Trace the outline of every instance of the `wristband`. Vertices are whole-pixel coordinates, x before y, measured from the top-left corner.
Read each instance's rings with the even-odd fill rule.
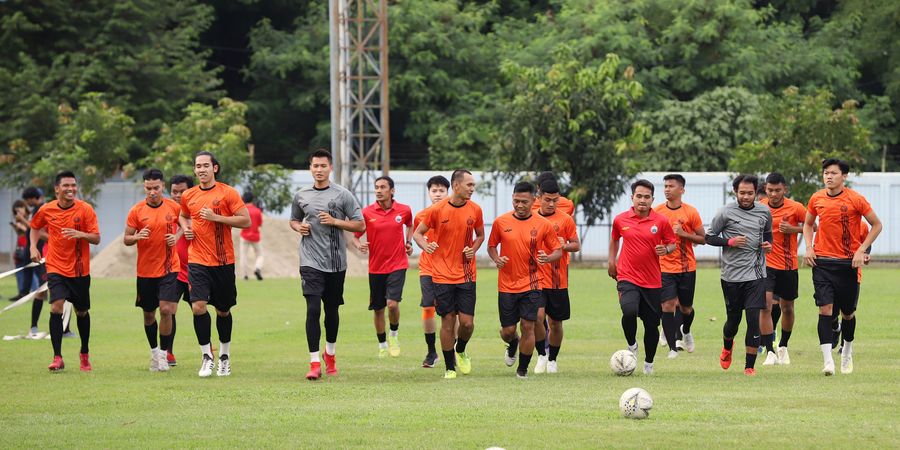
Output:
[[[734,242],[736,238],[730,238],[727,242],[728,246],[730,247],[734,246]]]

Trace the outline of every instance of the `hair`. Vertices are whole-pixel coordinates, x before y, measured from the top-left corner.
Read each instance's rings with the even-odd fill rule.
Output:
[[[545,179],[539,186],[540,193],[556,194],[560,193],[559,185],[557,181],[553,179]]]
[[[827,167],[834,165],[838,165],[841,171],[841,173],[845,175],[849,173],[850,169],[849,164],[845,161],[838,159],[834,158],[831,158],[823,160],[822,167],[823,172]]]
[[[164,182],[165,178],[161,170],[155,168],[151,168],[144,171],[142,177],[144,181],[159,180]]]
[[[178,184],[182,184],[182,183],[186,184],[188,188],[193,188],[194,184],[193,178],[182,174],[178,174],[171,177],[170,181],[170,185]]]
[[[756,189],[756,192],[757,196],[767,196],[767,194],[766,187],[764,183],[759,183]]]
[[[445,177],[441,175],[437,175],[432,177],[427,181],[426,186],[429,190],[433,185],[439,185],[444,187],[449,190],[450,186],[450,183]]]
[[[765,180],[767,184],[782,184],[786,185],[787,183],[786,178],[781,174],[776,172],[772,172],[767,176]]]
[[[213,165],[219,167],[218,171],[214,171],[214,175],[221,174],[223,168],[219,163],[214,154],[208,151],[200,151],[195,154],[194,158],[194,162],[196,165],[196,159],[201,156],[209,156]]]
[[[43,191],[39,188],[34,186],[30,186],[24,189],[21,196],[23,200],[34,199],[38,199],[44,196]]]
[[[59,186],[60,183],[63,178],[74,178],[77,182],[77,178],[75,175],[72,171],[63,171],[58,173],[55,177],[54,184],[54,186]]]
[[[514,194],[523,193],[528,193],[533,196],[535,193],[535,186],[530,182],[524,181],[516,183],[513,190]]]
[[[12,213],[15,214],[17,208],[26,208],[27,211],[27,205],[24,200],[18,199],[13,202],[12,207]]]
[[[241,197],[243,202],[245,203],[249,203],[254,202],[255,198],[254,194],[250,191],[244,191]]]
[[[332,153],[328,150],[324,148],[318,148],[309,154],[308,161],[311,165],[313,158],[323,158],[321,157],[328,158],[329,164],[333,164],[333,160]]]
[[[677,182],[683,187],[687,184],[685,179],[682,175],[678,174],[668,174],[663,177],[663,181],[674,180]]]
[[[535,182],[536,186],[541,186],[545,180],[550,180],[557,181],[557,177],[553,172],[549,171],[543,171],[536,177]]]
[[[463,178],[464,174],[472,175],[471,174],[471,172],[465,169],[457,169],[452,173],[451,178],[451,183],[454,184],[461,181]]]
[[[759,182],[758,177],[754,175],[740,174],[733,181],[733,191],[737,193],[740,183],[750,183],[753,185],[755,193],[758,192],[759,186]]]
[[[632,195],[634,195],[637,187],[643,187],[647,188],[651,191],[651,195],[653,195],[655,191],[654,185],[649,181],[645,179],[640,179],[631,184],[631,191]]]
[[[394,189],[395,185],[394,181],[391,177],[384,175],[375,179],[375,183],[379,182],[377,181],[383,180],[387,181],[390,189]]]

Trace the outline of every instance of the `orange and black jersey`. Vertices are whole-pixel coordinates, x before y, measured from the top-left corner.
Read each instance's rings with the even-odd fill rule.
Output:
[[[161,203],[155,207],[150,205],[144,200],[134,205],[127,216],[126,225],[138,232],[145,228],[149,228],[150,232],[149,238],[137,241],[137,276],[143,278],[158,278],[173,272],[180,272],[180,261],[175,246],[168,246],[166,240],[166,234],[176,234],[179,225],[178,218],[180,211],[180,206],[171,199],[163,199]]]
[[[696,271],[696,260],[692,241],[676,236],[676,247],[672,253],[659,257],[661,272],[666,273],[683,273]],[[675,209],[670,208],[666,202],[655,207],[654,211],[665,217],[673,228],[675,224],[680,223],[684,232],[690,234],[694,234],[703,227],[703,222],[696,208],[686,203]]]
[[[418,266],[420,276],[431,276],[433,269],[431,260],[433,256],[424,251],[420,254]],[[421,211],[415,215],[413,223],[413,229],[414,231],[419,225],[428,217],[430,207]],[[434,229],[430,229],[425,235],[426,240],[430,242],[434,240]]]
[[[810,198],[807,208],[807,212],[818,219],[818,229],[815,235],[814,250],[817,257],[824,257],[840,259],[852,259],[854,254],[859,248],[862,242],[859,238],[861,234],[860,229],[861,218],[873,211],[869,203],[862,195],[851,189],[845,187],[837,196],[831,196],[824,189],[817,192]]]
[[[48,242],[46,249],[45,262],[47,273],[53,273],[68,277],[82,277],[90,274],[90,255],[89,242],[84,239],[70,239],[62,234],[62,229],[71,229],[94,234],[99,233],[97,217],[93,209],[88,203],[76,199],[73,204],[67,208],[62,208],[56,200],[50,202],[42,206],[32,218],[30,227],[36,230],[47,228],[48,234]]]
[[[423,222],[429,229],[434,231],[434,240],[439,246],[431,256],[433,282],[443,284],[459,284],[476,281],[476,271],[475,258],[467,260],[463,252],[463,248],[474,246],[475,230],[483,228],[484,224],[482,210],[480,206],[470,200],[459,206],[453,205],[448,198],[428,208],[429,213]]]
[[[519,219],[512,211],[500,216],[494,221],[488,242],[489,247],[500,248],[499,255],[510,258],[499,271],[498,278],[498,291],[505,293],[519,293],[541,289],[541,277],[540,264],[537,259],[539,250],[543,250],[549,254],[559,249],[561,245],[551,223],[546,219],[537,214],[531,214],[527,219]]]
[[[245,208],[245,204],[235,189],[221,182],[217,182],[214,186],[208,189],[204,189],[198,185],[184,192],[181,202],[181,214],[191,219],[191,226],[194,236],[189,248],[188,262],[208,266],[220,266],[235,263],[234,249],[230,226],[221,223],[204,220],[199,215],[201,209],[205,207],[212,209],[214,213],[228,217],[233,216],[239,211]]]
[[[562,257],[558,260],[551,263],[540,265],[541,277],[541,289],[568,289],[568,266],[570,259],[569,252],[563,251]],[[569,215],[558,211],[553,214],[546,216],[538,214],[550,222],[557,236],[567,242],[574,241],[577,237],[577,228],[574,219]],[[548,255],[554,250],[551,248],[543,248]]]
[[[799,234],[786,234],[781,232],[779,226],[783,221],[793,226],[802,226],[805,220],[806,208],[800,203],[785,197],[782,206],[776,208],[771,206],[768,199],[764,199],[760,202],[770,208],[772,217],[773,236],[772,251],[766,255],[766,266],[778,270],[798,270],[798,265],[797,255]]]

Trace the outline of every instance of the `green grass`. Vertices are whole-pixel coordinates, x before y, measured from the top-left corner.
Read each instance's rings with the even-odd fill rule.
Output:
[[[767,448],[832,447],[897,448],[900,444],[898,432],[900,354],[896,324],[900,322],[898,269],[868,269],[864,280],[855,349],[855,374],[823,378],[816,334],[817,311],[811,299],[810,273],[803,270],[797,322],[791,342],[792,366],[758,367],[758,377],[744,377],[739,353],[733,369],[724,373],[717,364],[724,314],[717,269],[702,269],[698,275],[697,316],[694,327],[698,351],[668,361],[660,350],[653,376],[614,377],[607,366],[610,354],[625,347],[614,286],[601,269],[575,271],[572,277],[573,319],[568,322],[557,375],[533,375],[521,381],[503,364],[496,303],[496,271],[481,270],[475,335],[469,346],[474,372],[449,382],[440,378],[444,370],[419,368],[425,349],[420,326],[417,273],[410,271],[402,307],[401,358],[380,360],[367,303],[367,282],[361,278],[348,279],[337,354],[340,377],[312,383],[303,378],[309,362],[303,328],[305,313],[297,280],[240,281],[232,349],[233,375],[227,378],[198,379],[199,357],[189,312],[182,302],[175,350],[181,364],[168,373],[148,373],[148,353],[139,310],[134,307],[134,280],[94,280],[92,294],[92,374],[77,371],[77,339],[64,340],[63,352],[69,366],[63,373],[49,374],[50,341],[0,341],[0,448],[90,447],[95,448],[147,447],[464,448],[586,448],[609,447],[723,448],[727,446]],[[616,406],[621,392],[636,385],[650,391],[655,403],[649,421],[622,419]],[[19,334],[26,330],[29,306],[0,315],[0,334]],[[0,292],[8,296],[13,289],[8,278],[0,283]],[[46,329],[46,307],[40,327]]]

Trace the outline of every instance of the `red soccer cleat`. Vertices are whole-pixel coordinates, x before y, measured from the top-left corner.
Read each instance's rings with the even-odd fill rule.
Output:
[[[80,370],[84,372],[88,372],[92,370],[92,367],[89,361],[89,354],[85,353],[80,353]]]
[[[177,362],[175,357],[173,353],[171,351],[167,351],[167,357],[166,355],[167,362],[170,367],[173,367],[177,366]]]
[[[52,363],[48,366],[48,370],[52,372],[64,370],[65,365],[61,356],[54,356]]]
[[[723,348],[720,358],[720,364],[722,368],[726,370],[730,367],[732,360],[732,350],[728,350]]]
[[[310,362],[310,371],[306,375],[307,380],[316,380],[320,379],[322,375],[321,370],[321,362]]]
[[[744,373],[747,376],[755,376],[756,374],[756,372],[754,368],[745,368]]]
[[[335,355],[331,355],[326,352],[323,352],[326,369],[325,373],[329,376],[336,376],[338,373],[337,367],[336,369]]]

